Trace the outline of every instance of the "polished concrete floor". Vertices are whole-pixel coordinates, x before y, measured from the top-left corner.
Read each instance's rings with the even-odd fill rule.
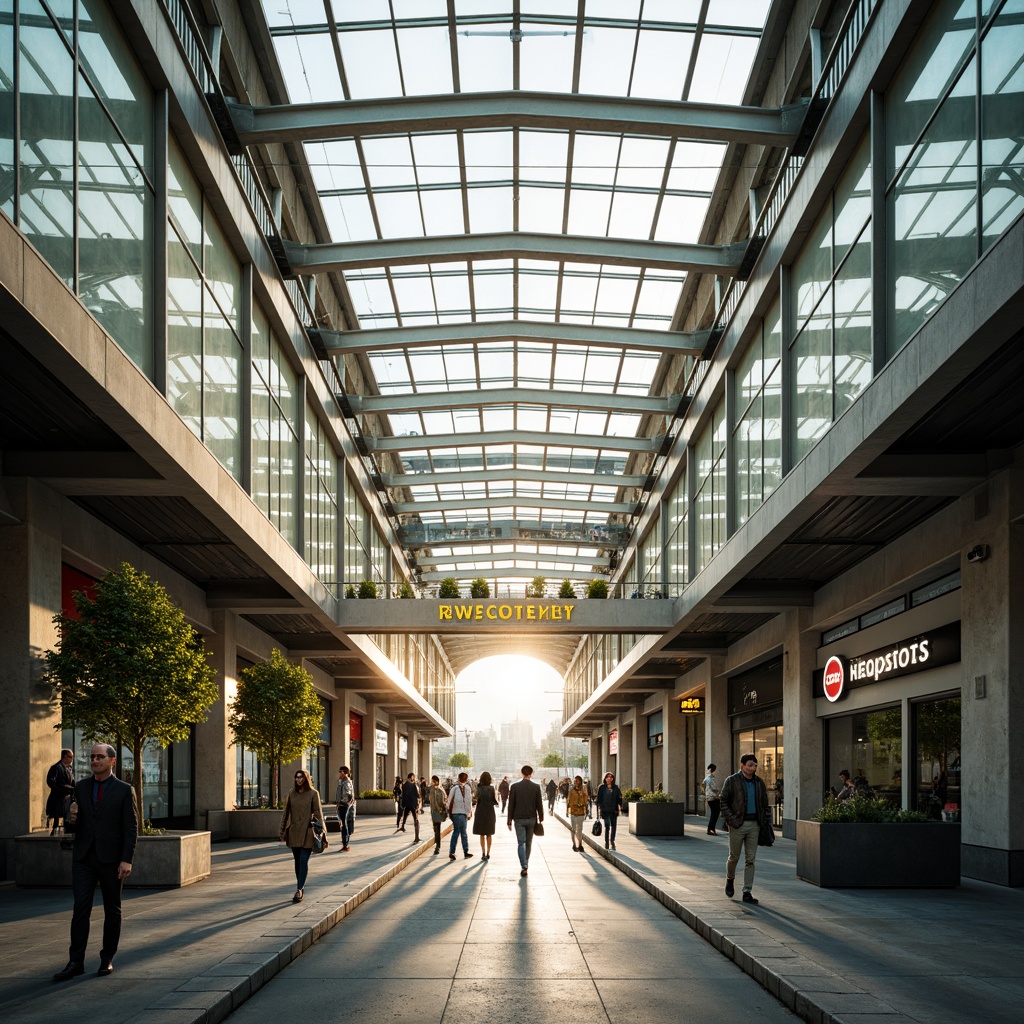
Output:
[[[293,1016],[300,1007],[322,1006],[326,1021],[357,1014],[365,1020],[454,1024],[552,1024],[650,1022],[795,1021],[793,1014],[610,863],[590,852],[573,853],[567,830],[552,821],[544,838],[535,840],[528,877],[521,878],[513,835],[500,826],[489,861],[482,861],[478,840],[471,836],[474,858],[449,861],[446,841],[439,857],[423,855],[233,1013],[230,1024],[257,1024]]]

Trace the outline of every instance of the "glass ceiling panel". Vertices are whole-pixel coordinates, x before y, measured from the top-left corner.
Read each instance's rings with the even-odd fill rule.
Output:
[[[350,305],[343,328],[366,330],[521,320],[539,324],[612,326],[623,333],[621,349],[540,339],[430,341],[429,347],[370,349],[363,360],[367,392],[408,398],[405,408],[362,418],[364,429],[414,438],[436,434],[467,434],[474,445],[448,449],[416,448],[378,462],[382,472],[411,474],[525,470],[580,473],[580,482],[501,479],[402,488],[401,500],[502,500],[502,506],[419,513],[422,523],[522,521],[545,527],[555,540],[559,524],[609,522],[599,505],[637,500],[638,492],[617,486],[616,477],[650,471],[653,455],[518,443],[488,444],[488,433],[512,430],[625,438],[664,430],[665,416],[614,409],[576,409],[574,395],[649,395],[665,356],[629,347],[629,328],[669,330],[687,274],[659,269],[536,258],[489,258],[412,266],[378,265],[344,273]],[[331,0],[334,24],[327,24],[323,4],[301,0],[262,0],[289,103],[513,90],[732,103],[742,102],[771,0],[537,0],[519,14],[504,0]],[[687,244],[700,239],[727,148],[721,143],[619,135],[571,129],[488,127],[307,142],[301,145],[332,241],[351,242],[518,231]],[[432,550],[455,569],[561,568],[592,572],[609,551],[511,542]],[[417,409],[415,395],[517,387],[560,391],[553,406],[502,398],[502,405]],[[529,509],[514,502],[525,497],[593,503],[593,509]],[[606,473],[609,484],[596,488],[587,476]]]

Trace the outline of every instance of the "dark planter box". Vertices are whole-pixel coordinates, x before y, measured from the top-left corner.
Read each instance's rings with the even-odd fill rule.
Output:
[[[685,804],[681,803],[651,803],[635,802],[629,804],[628,810],[629,824],[629,833],[640,836],[684,836],[684,827]]]
[[[960,883],[960,852],[961,828],[959,824],[932,822],[918,823],[824,823],[800,820],[796,824],[797,855],[796,872],[799,878],[823,887],[910,888],[957,887]]]

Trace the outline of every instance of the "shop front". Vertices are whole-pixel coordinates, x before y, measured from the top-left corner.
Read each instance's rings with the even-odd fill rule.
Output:
[[[825,762],[823,793],[840,792],[840,772],[849,771],[855,792],[883,797],[897,807],[921,811],[936,821],[957,822],[961,821],[961,622],[948,622],[912,633],[904,632],[915,623],[909,618],[904,622],[887,623],[875,630],[868,629],[821,648],[812,688],[818,718],[823,718]]]
[[[784,767],[783,716],[783,660],[780,656],[752,669],[728,679],[729,712],[732,737],[732,763],[729,773],[739,770],[740,757],[747,753],[753,753],[758,761],[757,771],[767,787],[775,825],[781,825],[784,793],[783,772]]]

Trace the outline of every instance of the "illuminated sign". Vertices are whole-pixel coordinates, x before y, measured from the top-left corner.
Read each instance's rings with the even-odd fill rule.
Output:
[[[833,656],[829,658],[824,669],[815,670],[812,679],[812,693],[815,698],[825,696],[829,701],[836,701],[849,689],[897,678],[960,661],[961,657],[960,622],[955,622],[865,653],[849,657]]]
[[[698,696],[679,699],[679,712],[685,714],[698,714],[704,712],[703,698]]]
[[[519,622],[523,621],[538,622],[570,622],[574,608],[574,604],[502,603],[454,604],[440,603],[438,607],[438,620],[448,622],[480,622],[484,621]]]
[[[618,755],[618,730],[612,730],[608,736],[608,755]]]
[[[399,738],[399,759],[404,760],[408,758],[408,737],[400,735]]]
[[[388,732],[379,728],[375,730],[375,754],[388,754]]]

